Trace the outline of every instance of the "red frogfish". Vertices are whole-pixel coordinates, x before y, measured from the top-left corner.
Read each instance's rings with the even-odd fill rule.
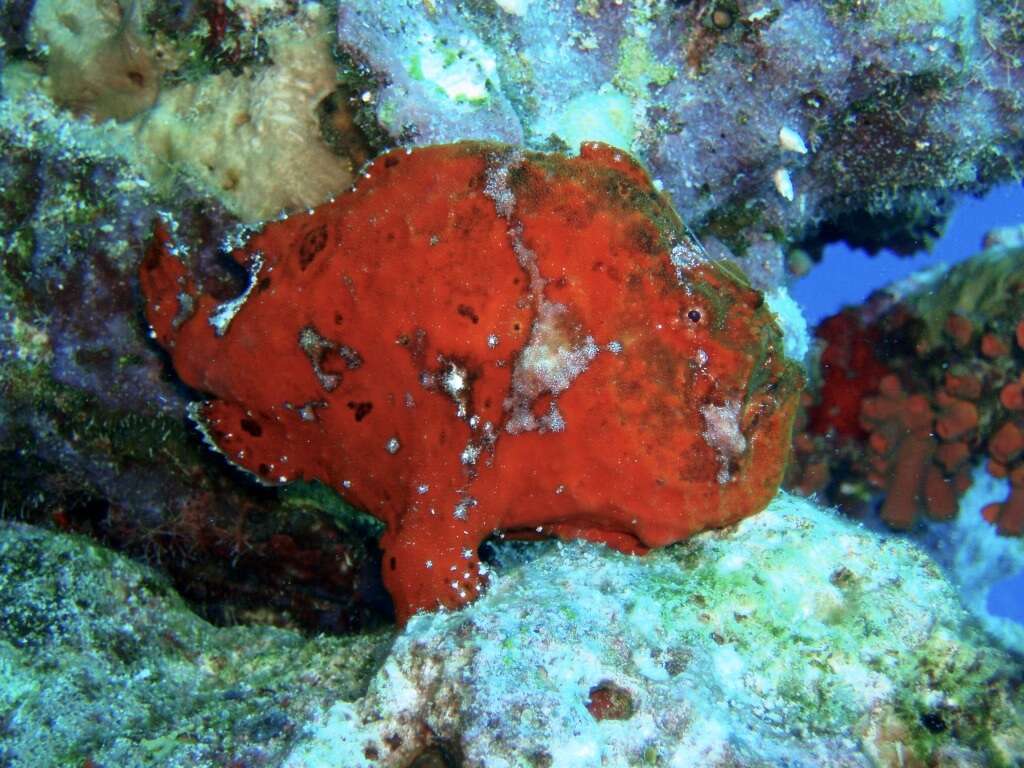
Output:
[[[271,223],[232,255],[249,273],[248,287],[235,299],[222,303],[204,293],[161,225],[139,269],[147,320],[183,382],[207,396],[191,410],[195,420],[217,451],[262,482],[319,481],[387,524],[381,541],[383,577],[401,624],[418,611],[460,607],[480,594],[487,577],[477,549],[489,535],[580,537],[638,554],[757,513],[773,497],[782,477],[802,376],[784,355],[781,334],[770,312],[736,267],[708,261],[666,198],[628,155],[607,145],[585,143],[577,157],[531,152],[498,144],[465,142],[385,153],[366,168],[355,189],[314,210]]]

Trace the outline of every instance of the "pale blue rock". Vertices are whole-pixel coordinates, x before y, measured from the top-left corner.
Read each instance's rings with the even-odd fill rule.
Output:
[[[1012,765],[1024,757],[1024,704],[1018,688],[1021,662],[994,648],[966,612],[936,564],[912,543],[870,532],[794,496],[780,495],[765,511],[725,531],[702,534],[691,541],[637,558],[585,543],[504,546],[488,594],[458,614],[419,615],[410,622],[361,700],[337,702],[313,722],[285,763],[288,768],[353,768],[407,765],[431,738],[461,756],[463,768],[626,766],[884,766],[936,764],[946,766]]]

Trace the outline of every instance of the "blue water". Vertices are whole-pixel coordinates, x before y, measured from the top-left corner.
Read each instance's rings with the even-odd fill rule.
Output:
[[[910,257],[902,257],[886,250],[871,258],[860,249],[852,249],[844,244],[832,244],[825,249],[822,263],[791,287],[791,294],[801,305],[809,323],[813,326],[845,305],[861,303],[872,291],[921,269],[943,262],[951,264],[965,259],[979,251],[985,233],[995,228],[1024,223],[1024,185],[1008,185],[994,190],[983,198],[965,196],[960,199],[943,236],[935,245],[931,253],[920,252]],[[1024,623],[1024,570],[998,582],[989,593],[988,606],[992,613]]]
[[[850,248],[844,244],[834,244],[827,247],[821,264],[792,286],[792,295],[802,306],[811,326],[846,304],[860,304],[871,291],[923,268],[943,262],[951,264],[965,259],[979,251],[984,234],[994,228],[1024,223],[1024,185],[1010,185],[997,188],[983,198],[965,196],[960,199],[943,236],[936,244],[931,254],[921,252],[911,257],[899,256],[885,250],[869,258],[864,251]]]

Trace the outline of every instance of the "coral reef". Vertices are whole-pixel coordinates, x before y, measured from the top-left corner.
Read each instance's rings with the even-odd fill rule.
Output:
[[[305,638],[294,632],[263,626],[215,628],[193,614],[159,574],[78,537],[51,533],[9,521],[0,521],[0,764],[14,768],[61,768],[65,766],[230,766],[279,764],[289,745],[313,712],[334,701],[361,695],[375,667],[375,655],[386,650],[390,637],[379,633],[347,638]]]
[[[581,140],[600,140],[633,152],[661,183],[710,251],[743,257],[759,288],[779,282],[784,252],[800,240],[812,254],[829,240],[844,239],[874,249],[884,246],[910,251],[941,228],[953,190],[981,190],[996,180],[1013,177],[1021,159],[1024,42],[1015,3],[974,3],[786,0],[770,3],[561,0],[490,4],[466,0],[344,0],[338,4],[338,47],[369,83],[367,108],[395,142],[426,144],[472,138],[520,142],[537,149],[574,149]]]
[[[1017,765],[1024,754],[1020,661],[987,644],[932,561],[910,542],[893,541],[784,494],[760,515],[638,559],[587,542],[496,545],[493,582],[487,594],[464,611],[416,616],[402,634],[380,633],[351,638],[304,638],[293,632],[260,626],[216,628],[193,616],[158,574],[75,536],[51,533],[9,522],[0,524],[0,758],[13,768],[75,766],[315,766],[319,768],[539,765],[770,765],[817,766]]]
[[[350,768],[416,765],[415,756],[430,745],[456,758],[437,764],[474,768],[505,766],[808,766],[1012,766],[1024,757],[1020,661],[991,647],[965,613],[935,564],[912,544],[878,535],[784,494],[761,513],[724,532],[707,533],[637,560],[582,542],[546,544],[519,562],[504,544],[488,595],[460,613],[417,616],[398,638],[363,698],[339,701],[315,720],[284,764],[290,768]]]
[[[0,18],[3,41],[3,172],[4,336],[8,363],[23,372],[21,352],[49,351],[24,391],[50,392],[51,375],[89,398],[63,398],[63,410],[76,416],[57,431],[40,408],[54,397],[19,398],[10,409],[20,424],[40,416],[19,435],[20,465],[57,473],[67,494],[106,500],[119,484],[118,506],[155,529],[165,522],[159,500],[174,498],[191,483],[181,455],[141,474],[109,462],[111,443],[153,450],[152,403],[173,423],[183,413],[185,397],[165,381],[139,336],[130,269],[157,209],[173,214],[186,241],[209,244],[198,253],[211,264],[236,215],[247,222],[320,203],[349,186],[354,169],[384,144],[484,136],[520,140],[535,147],[565,146],[589,134],[637,151],[716,255],[742,254],[754,284],[767,287],[780,279],[783,252],[812,229],[833,237],[883,229],[845,226],[859,216],[891,224],[878,237],[890,243],[934,214],[934,202],[952,187],[987,185],[1012,164],[1019,142],[1019,40],[1012,7],[988,1],[958,14],[933,13],[922,3],[901,3],[900,25],[881,4],[784,2],[763,14],[733,4],[619,3],[343,3],[335,15],[318,4],[265,0],[175,3],[43,0],[5,3]],[[43,96],[66,92],[60,77],[94,71],[94,57],[124,43],[156,69],[156,102],[122,123],[75,120]],[[81,430],[97,404],[118,411],[120,431],[50,449],[55,434]],[[9,476],[12,507],[23,507],[24,475]],[[782,166],[795,193],[789,202],[777,190]],[[331,60],[326,34],[337,29],[337,62]],[[828,52],[808,51],[810,39],[829,41]],[[124,59],[109,72],[124,79]],[[43,340],[22,350],[20,338]]]
[[[920,514],[941,521],[956,515],[960,495],[969,487],[972,464],[984,456],[991,476],[1009,479],[1009,494],[1004,501],[987,505],[982,513],[1002,534],[1021,535],[1024,525],[1024,249],[993,240],[986,251],[950,269],[939,268],[873,295],[864,307],[847,309],[823,322],[816,333],[824,345],[819,358],[821,377],[795,438],[797,462],[789,482],[804,493],[823,491],[841,505],[857,508],[878,489],[886,494],[879,514],[890,526],[910,529]]]
[[[384,154],[368,167],[356,190],[330,204],[270,225],[232,255],[249,273],[248,288],[223,303],[203,293],[162,228],[139,271],[152,331],[186,384],[213,397],[192,411],[208,439],[231,461],[269,484],[316,478],[388,524],[382,543],[385,579],[401,622],[420,609],[461,605],[482,588],[477,549],[493,531],[587,537],[627,551],[644,551],[756,512],[774,495],[783,470],[801,375],[785,357],[781,335],[759,294],[736,272],[707,261],[663,197],[629,156],[606,145],[586,144],[574,159],[472,142]]]
[[[787,353],[801,358],[800,321],[778,289],[784,257],[797,269],[831,238],[904,248],[939,228],[951,189],[981,190],[1020,166],[1023,44],[1019,4],[982,0],[976,3],[780,0],[764,7],[730,2],[451,0],[321,3],[284,0],[202,0],[169,4],[144,0],[12,0],[0,5],[0,385],[1,513],[89,534],[161,566],[206,616],[227,622],[252,618],[346,632],[376,620],[382,603],[371,542],[378,532],[320,485],[304,485],[285,492],[255,487],[202,449],[184,414],[191,395],[172,379],[143,334],[135,274],[155,217],[172,219],[206,291],[223,301],[237,294],[242,277],[224,271],[220,256],[248,238],[249,224],[322,203],[350,187],[360,166],[384,147],[479,137],[503,139],[535,149],[569,151],[583,138],[602,139],[634,152],[702,236],[713,258],[739,259],[785,329]],[[1009,498],[988,512],[1007,531],[1018,513]],[[974,434],[988,433],[993,393],[986,390]],[[1009,430],[991,445],[1009,460],[1015,437]],[[874,493],[866,481],[842,486],[862,500]],[[900,379],[907,396],[921,393]]]

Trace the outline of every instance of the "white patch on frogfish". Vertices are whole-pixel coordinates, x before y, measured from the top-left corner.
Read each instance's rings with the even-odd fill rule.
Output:
[[[717,453],[719,464],[717,479],[719,484],[726,484],[731,480],[730,467],[732,461],[743,454],[747,447],[747,441],[739,428],[740,403],[736,401],[727,401],[724,406],[710,405],[702,406],[700,410],[705,422],[705,428],[702,434],[706,442]]]
[[[535,418],[531,405],[539,395],[546,394],[556,396],[567,389],[576,378],[583,373],[600,350],[591,335],[579,340],[579,334],[572,328],[567,306],[552,302],[541,302],[528,342],[517,357],[512,375],[512,394],[503,405],[509,416],[505,429],[510,435],[545,427],[551,431],[559,431],[564,428],[564,423],[556,408],[544,419]]]

